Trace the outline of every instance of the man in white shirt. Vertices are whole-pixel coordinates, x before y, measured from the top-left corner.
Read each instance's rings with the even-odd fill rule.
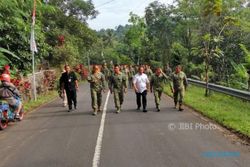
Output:
[[[137,110],[140,110],[141,104],[141,98],[142,96],[143,112],[147,112],[146,108],[147,106],[147,90],[149,90],[149,83],[150,83],[148,78],[146,74],[144,74],[144,68],[142,65],[140,68],[139,66],[138,73],[134,76],[133,81],[133,87],[135,91],[136,95],[137,105]]]

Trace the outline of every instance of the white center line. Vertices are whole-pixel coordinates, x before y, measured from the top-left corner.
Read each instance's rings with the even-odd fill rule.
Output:
[[[110,91],[108,91],[108,92],[104,106],[104,107],[101,120],[100,126],[98,134],[97,142],[96,144],[95,151],[92,163],[92,167],[98,167],[100,162],[100,157],[101,153],[102,143],[104,128],[106,115],[107,107],[108,102],[110,94]]]

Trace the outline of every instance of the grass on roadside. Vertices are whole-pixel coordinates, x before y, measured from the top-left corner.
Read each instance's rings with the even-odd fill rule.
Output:
[[[221,93],[213,92],[211,96],[207,97],[204,96],[204,92],[205,92],[204,88],[202,88],[192,85],[191,84],[185,94],[184,103],[198,111],[199,111],[204,115],[227,127],[250,137],[250,102],[247,102],[234,97],[229,96]],[[171,96],[172,94],[170,90],[168,85],[165,89],[166,93]]]
[[[58,96],[58,95],[57,91],[50,91],[45,95],[40,95],[37,97],[37,101],[32,100],[24,103],[24,108],[25,112],[30,111],[42,105],[43,104],[50,102],[52,100]]]

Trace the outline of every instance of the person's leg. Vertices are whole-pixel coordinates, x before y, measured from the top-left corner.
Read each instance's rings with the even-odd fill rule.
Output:
[[[124,93],[122,89],[121,91],[120,89],[119,94],[120,105],[122,105],[124,101]]]
[[[91,89],[91,96],[92,102],[93,114],[96,115],[97,113],[97,92],[93,89]]]
[[[155,104],[157,109],[158,109],[159,103],[159,92],[155,90],[154,92]]]
[[[20,99],[18,97],[16,100],[16,103],[14,107],[15,109],[14,113],[16,114],[16,118],[19,118],[19,114],[23,106],[23,105]]]
[[[162,91],[159,91],[159,105],[161,100],[162,95]]]
[[[158,105],[158,111],[160,111],[160,103],[162,95],[162,91],[158,91],[159,104]]]
[[[174,100],[175,108],[177,109],[178,95],[178,91],[177,88],[174,92],[173,97],[174,95]]]
[[[186,90],[182,89],[178,92],[180,93],[179,104],[179,111],[183,111],[184,110],[182,106],[184,96],[185,92],[185,91]]]
[[[119,95],[119,103],[120,107],[118,108],[118,112],[121,112],[121,108],[124,100],[124,94],[123,90],[119,90],[118,97]]]
[[[98,111],[101,112],[102,98],[102,90],[101,90],[97,92],[97,101],[98,107]]]
[[[141,93],[136,93],[136,97],[137,105],[137,109],[139,110],[141,106]]]
[[[66,90],[66,92],[68,104],[69,111],[72,110],[72,101],[71,94],[70,90]]]
[[[117,110],[118,113],[120,109],[120,102],[119,95],[119,91],[116,89],[114,89],[114,98],[115,106]]]
[[[71,94],[72,92],[72,99],[74,104],[74,108],[77,109],[77,95],[76,90],[72,90]]]
[[[63,106],[66,107],[67,105],[67,97],[66,92],[67,91],[63,90]]]
[[[161,96],[162,92],[160,91],[154,91],[155,101],[156,107],[158,112],[159,110],[160,112],[160,104]]]
[[[143,111],[146,112],[148,111],[146,110],[147,104],[147,91],[146,89],[143,93],[142,91],[142,97],[143,107]]]

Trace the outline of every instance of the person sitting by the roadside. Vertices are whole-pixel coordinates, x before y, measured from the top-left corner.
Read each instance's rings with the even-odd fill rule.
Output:
[[[0,99],[3,100],[7,101],[10,106],[13,110],[16,116],[16,118],[19,118],[19,114],[22,108],[21,96],[19,91],[18,90],[10,81],[10,75],[8,74],[2,74],[0,79],[1,79],[2,84],[0,86]]]

